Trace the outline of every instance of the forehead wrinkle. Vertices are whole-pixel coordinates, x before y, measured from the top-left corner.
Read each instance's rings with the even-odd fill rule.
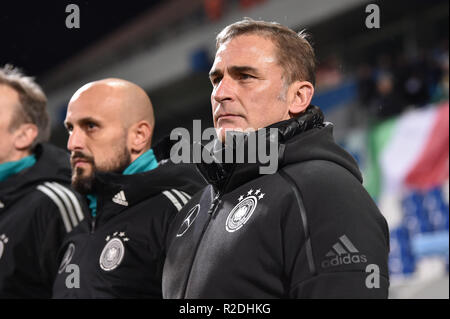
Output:
[[[265,66],[263,64],[274,64],[279,65],[276,45],[270,39],[257,35],[242,35],[231,39],[221,45],[217,51],[214,63],[213,68],[219,63],[228,59],[229,59],[229,55],[232,55],[234,65],[240,64],[241,59],[246,61],[242,61],[242,64],[252,66],[255,62],[259,64],[258,69]]]
[[[86,119],[95,119],[96,122],[103,122],[114,123],[118,121],[120,122],[124,115],[122,102],[120,96],[111,92],[104,97],[104,92],[99,93],[98,91],[92,92],[84,91],[84,93],[80,95],[78,99],[71,102],[68,108],[66,118],[77,124]]]

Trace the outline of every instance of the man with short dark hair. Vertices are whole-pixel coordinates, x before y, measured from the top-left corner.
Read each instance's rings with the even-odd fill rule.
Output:
[[[72,186],[88,198],[90,211],[85,221],[67,237],[63,245],[61,263],[54,286],[53,298],[162,298],[161,282],[163,265],[166,252],[165,241],[170,222],[195,192],[205,185],[193,166],[184,164],[174,165],[169,158],[172,145],[168,138],[151,147],[155,123],[152,103],[144,90],[135,84],[125,80],[110,78],[87,84],[78,90],[69,102],[65,123],[69,133],[68,148],[71,152],[72,176]]]
[[[75,194],[70,188],[70,166],[68,153],[44,142],[49,138],[50,125],[46,108],[47,102],[46,96],[32,78],[27,77],[11,66],[0,68],[0,298],[47,298],[51,296],[52,284],[58,268],[57,253],[65,235],[73,229],[84,218],[81,205]]]
[[[213,118],[218,137],[211,154],[212,159],[223,150],[233,149],[234,159],[238,158],[239,150],[249,151],[257,149],[251,131],[257,131],[258,136],[269,143],[278,143],[272,156],[279,162],[274,174],[262,174],[260,169],[264,163],[259,160],[255,163],[248,160],[241,162],[205,161],[197,166],[210,184],[190,201],[175,219],[169,235],[169,250],[163,272],[163,294],[165,298],[387,298],[389,282],[387,263],[389,248],[389,234],[387,224],[377,207],[363,187],[361,174],[354,159],[333,141],[333,124],[325,122],[321,109],[310,104],[314,93],[314,53],[303,32],[298,34],[288,28],[275,23],[246,19],[226,27],[217,37],[217,51],[210,75],[213,88],[211,98]],[[234,142],[243,135],[241,147]],[[234,136],[228,135],[227,131],[235,132]]]

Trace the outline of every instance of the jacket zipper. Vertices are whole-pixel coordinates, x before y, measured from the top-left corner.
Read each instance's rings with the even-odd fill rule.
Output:
[[[187,278],[186,279],[183,291],[183,298],[186,298],[186,291],[187,287],[191,274],[193,266],[193,265],[195,261],[199,246],[201,244],[202,240],[203,237],[210,224],[212,218],[213,218],[216,211],[222,195],[220,191],[218,191],[211,204],[209,208],[208,213],[209,217],[207,222],[203,229],[195,249],[194,256],[191,263]]]
[[[97,200],[97,208],[96,215],[94,216],[90,215],[92,216],[91,223],[91,227],[90,234],[94,234],[94,233],[96,229],[96,225],[97,219],[98,219],[103,206],[102,203],[104,202],[102,202],[99,197]]]
[[[222,192],[218,191],[212,202],[208,211],[208,214],[212,216],[214,216],[214,214],[217,208],[219,202],[220,202],[221,193]]]
[[[92,235],[95,231],[96,223],[96,217],[92,217],[91,224],[91,230],[90,232]]]

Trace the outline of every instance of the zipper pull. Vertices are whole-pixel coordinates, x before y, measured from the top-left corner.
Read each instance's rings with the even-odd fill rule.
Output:
[[[96,219],[94,216],[91,222],[91,234],[93,234],[95,230],[96,224]]]
[[[220,192],[218,192],[214,198],[210,207],[210,208],[208,212],[209,215],[212,215],[214,212],[217,206],[220,201]]]

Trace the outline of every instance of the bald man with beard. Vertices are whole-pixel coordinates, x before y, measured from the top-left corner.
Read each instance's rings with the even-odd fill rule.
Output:
[[[174,216],[203,185],[203,181],[192,166],[185,164],[174,164],[168,159],[172,145],[168,137],[152,148],[152,137],[155,124],[152,103],[143,89],[133,83],[119,79],[106,79],[87,84],[78,90],[69,102],[65,123],[69,135],[68,148],[71,153],[72,184],[75,189],[85,196],[89,207],[88,217],[66,239],[60,251],[61,262],[53,291],[53,298],[161,298],[162,269],[166,252],[165,244],[168,227]]]

